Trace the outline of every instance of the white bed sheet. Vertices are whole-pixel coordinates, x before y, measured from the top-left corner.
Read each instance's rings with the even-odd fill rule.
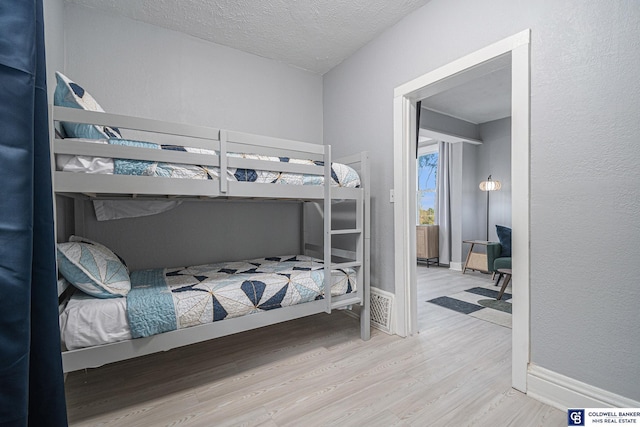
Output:
[[[131,335],[126,313],[126,298],[115,298],[101,299],[90,296],[80,291],[76,291],[72,296],[60,316],[61,340],[66,349],[71,350],[131,339]]]
[[[72,350],[107,344],[125,340],[132,339],[127,313],[127,298],[96,298],[76,290],[60,315],[60,324],[62,345],[68,350]],[[338,296],[346,293],[345,271],[335,271],[331,272],[332,296]],[[351,269],[347,269],[351,274],[355,274]],[[353,281],[354,291],[357,284]]]
[[[113,159],[101,157],[83,156],[79,156],[63,154],[58,154],[55,156],[56,164],[56,170],[68,172],[76,172],[100,174],[114,174],[114,164]],[[107,140],[98,140],[75,138],[70,141],[103,144],[107,144]]]
[[[158,214],[174,208],[179,205],[180,201],[159,201],[137,200],[133,201],[111,200],[95,200],[94,205],[97,221],[139,217]],[[65,172],[99,174],[115,174],[117,170],[114,159],[110,158],[56,154],[56,170]],[[166,164],[155,162],[142,162],[150,165],[142,174],[148,176],[159,176],[188,179],[205,179],[214,178],[219,179],[219,168],[190,165]],[[263,183],[274,183],[294,185],[322,185],[325,179],[319,176],[305,178],[303,174],[241,169],[241,178],[254,173],[256,182]],[[351,167],[338,163],[332,163],[332,176],[336,177],[331,180],[332,186],[359,187],[361,183],[357,172]],[[245,157],[273,161],[275,170],[279,161],[278,157],[251,155],[242,155],[230,153],[230,157]],[[74,138],[70,138],[69,141],[98,144],[108,144],[109,140],[101,140]],[[187,152],[205,154],[216,154],[213,150],[184,147]],[[231,181],[243,181],[236,174],[237,169],[230,168],[227,173],[227,179]],[[289,158],[290,163],[312,164],[314,162]]]
[[[65,172],[99,174],[113,174],[155,176],[188,179],[220,179],[220,169],[216,167],[146,161],[131,161],[120,159],[120,167],[110,158],[56,154],[56,170]],[[249,181],[261,183],[273,183],[293,185],[323,185],[325,177],[314,175],[306,175],[298,173],[278,172],[277,163],[284,161],[291,163],[314,165],[318,163],[308,160],[283,158],[271,156],[241,153],[228,153],[229,157],[271,161],[274,163],[273,170],[260,170],[228,168],[226,177],[230,181]],[[331,186],[358,188],[361,184],[360,178],[356,170],[347,165],[333,162]],[[128,140],[113,139],[109,140],[97,140],[72,138],[68,141],[101,144],[117,143],[125,146],[139,144],[155,145],[160,149],[161,145]],[[204,154],[216,154],[216,151],[189,147],[182,147],[186,152]],[[162,145],[164,149],[170,149]]]

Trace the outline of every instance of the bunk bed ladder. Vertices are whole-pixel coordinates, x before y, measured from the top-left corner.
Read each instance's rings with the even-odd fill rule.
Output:
[[[227,174],[227,167],[228,162],[227,155],[227,150],[228,134],[226,130],[220,130],[219,138],[220,146],[220,151],[219,155],[220,161],[220,173],[219,171],[220,177],[219,182],[220,187],[219,190],[221,194],[226,195],[228,187]]]
[[[363,191],[355,200],[356,208],[356,216],[355,228],[332,230],[331,219],[331,198],[325,199],[324,220],[325,233],[324,252],[325,260],[331,259],[332,255],[355,260],[346,262],[336,263],[332,262],[329,270],[348,268],[354,268],[357,272],[356,279],[357,287],[356,294],[360,302],[361,339],[366,340],[370,339],[370,295],[369,291],[370,257],[370,198],[369,175],[369,158],[367,152],[363,152],[355,162],[360,162],[360,174]],[[356,237],[355,252],[355,258],[352,251],[332,248],[331,235],[351,235]],[[324,172],[330,177],[331,169],[329,168]],[[325,278],[329,274],[325,263]],[[326,178],[325,183],[331,180]],[[327,306],[330,310],[330,301]],[[327,185],[324,190],[327,191]]]
[[[363,210],[362,218],[358,217],[362,224],[362,233],[361,237],[362,249],[362,259],[363,264],[360,269],[360,273],[357,280],[362,280],[363,286],[361,286],[362,292],[360,319],[361,338],[364,340],[370,340],[370,309],[371,305],[370,298],[370,203],[371,192],[369,155],[368,152],[362,152],[360,162],[360,173],[364,191],[363,198],[361,205]]]
[[[326,303],[325,311],[331,314],[331,299],[332,277],[331,273],[332,269],[332,233],[331,226],[332,222],[331,215],[332,208],[331,191],[331,170],[332,166],[331,161],[331,145],[325,145],[324,154],[324,202],[323,200],[324,225],[324,296]]]
[[[332,269],[351,268],[356,269],[357,296],[360,301],[360,322],[361,338],[367,341],[370,337],[370,290],[369,286],[370,274],[370,182],[369,157],[368,152],[362,152],[357,158],[353,157],[338,160],[343,163],[360,163],[360,170],[361,186],[364,191],[355,199],[356,207],[356,217],[355,228],[349,229],[332,230],[331,235],[351,235],[356,236],[355,257],[353,252],[339,249],[331,249],[334,255],[351,259],[355,258],[355,261],[332,264]]]

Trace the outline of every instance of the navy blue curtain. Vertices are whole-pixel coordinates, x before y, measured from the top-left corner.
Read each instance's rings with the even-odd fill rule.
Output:
[[[51,169],[48,135],[48,117],[42,0],[0,0],[0,7],[0,426],[62,426],[67,425],[58,323]]]

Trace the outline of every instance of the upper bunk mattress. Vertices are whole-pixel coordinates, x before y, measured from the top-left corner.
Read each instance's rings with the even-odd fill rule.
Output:
[[[218,263],[181,268],[170,268],[135,271],[130,274],[132,288],[127,297],[102,299],[91,297],[79,291],[75,292],[60,316],[61,338],[66,348],[70,350],[120,341],[125,339],[143,337],[169,331],[316,300],[323,297],[324,289],[324,265],[321,260],[303,255],[262,258],[246,261]],[[356,273],[354,269],[347,268],[331,271],[331,295],[336,296],[356,291]]]
[[[207,180],[220,178],[220,169],[214,166],[196,165],[150,161],[67,155],[57,154],[56,159],[57,170],[67,172],[148,176]],[[325,185],[323,176],[278,171],[277,162],[284,162],[323,166],[323,162],[317,161],[251,154],[228,153],[227,157],[239,157],[248,159],[265,160],[274,162],[273,170],[263,170],[228,168],[227,180],[231,181],[299,185]],[[83,142],[119,145],[205,154],[217,154],[216,151],[171,145],[166,145],[114,138],[106,140],[84,139],[74,138],[70,140]],[[356,170],[347,165],[333,162],[331,170],[331,185],[336,187],[357,188],[361,185],[360,178]]]

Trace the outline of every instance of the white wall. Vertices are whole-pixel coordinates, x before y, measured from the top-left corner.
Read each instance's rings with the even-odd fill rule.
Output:
[[[179,33],[76,5],[65,4],[66,74],[92,94],[107,112],[200,125],[204,125],[322,144],[322,77],[317,75],[270,60],[204,41]],[[208,204],[189,204],[169,213],[139,220],[124,220],[113,223],[96,223],[92,212],[88,210],[86,235],[119,250],[134,268],[200,263],[299,252],[299,206],[295,204],[212,203]]]
[[[640,107],[640,59],[637,29],[640,25],[640,8],[635,0],[593,0],[587,1],[433,0],[364,47],[324,76],[324,136],[338,154],[359,150],[370,150],[373,174],[372,203],[372,285],[393,291],[398,284],[393,283],[393,208],[389,201],[389,190],[393,187],[392,96],[397,86],[499,40],[531,27],[531,198],[530,202],[531,292],[531,360],[537,365],[628,398],[640,400],[637,378],[640,374],[639,281],[640,271],[638,244],[640,237],[637,214],[640,210],[640,121],[636,118]]]

